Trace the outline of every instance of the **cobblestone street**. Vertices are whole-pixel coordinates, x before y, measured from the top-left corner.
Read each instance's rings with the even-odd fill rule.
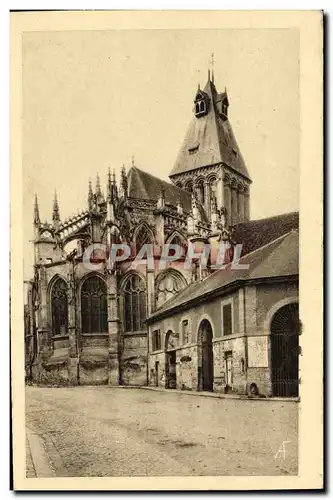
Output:
[[[238,475],[297,475],[297,425],[298,403],[290,401],[275,401],[224,399],[139,389],[96,387],[54,388],[26,387],[27,477],[74,476],[123,476]]]

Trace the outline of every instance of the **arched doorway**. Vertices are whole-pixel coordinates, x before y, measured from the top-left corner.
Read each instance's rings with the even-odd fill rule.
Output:
[[[165,387],[169,389],[176,389],[177,385],[176,360],[176,352],[178,345],[178,338],[176,334],[170,330],[166,333],[165,342]]]
[[[199,388],[205,391],[213,391],[214,371],[213,343],[212,345],[213,336],[212,327],[210,323],[206,318],[200,322],[198,337],[201,348],[201,373],[199,373],[199,378],[202,378],[199,381]]]
[[[300,327],[298,305],[297,303],[291,303],[280,308],[274,315],[272,319],[270,328],[271,338],[271,371],[272,393],[273,396],[287,397],[298,396],[298,369],[299,339]]]

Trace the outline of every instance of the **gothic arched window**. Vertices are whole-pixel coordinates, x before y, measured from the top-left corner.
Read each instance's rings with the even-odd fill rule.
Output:
[[[171,298],[176,294],[182,290],[186,285],[186,281],[182,274],[175,270],[168,270],[158,275],[156,281],[156,304],[157,308],[161,307],[165,302]]]
[[[139,275],[133,274],[127,279],[123,288],[123,300],[124,306],[123,310],[124,322],[124,332],[130,332],[141,331],[145,330],[145,321],[147,316],[146,293],[146,286],[144,280]]]
[[[168,244],[177,245],[181,248],[181,257],[185,257],[185,256],[187,252],[187,240],[179,234],[176,233],[168,242]],[[169,249],[168,255],[171,256],[175,255],[175,251],[173,248]]]
[[[58,278],[52,286],[51,295],[52,321],[52,329],[53,335],[67,334],[68,318],[67,293],[67,286],[66,282],[62,278]]]
[[[149,228],[144,225],[142,225],[137,232],[135,238],[135,243],[136,253],[138,253],[144,244],[152,244],[153,242],[153,236],[152,232]]]
[[[82,286],[81,293],[81,305],[82,327],[82,333],[107,333],[108,329],[107,297],[107,291],[105,282],[97,276],[94,276],[87,279]]]

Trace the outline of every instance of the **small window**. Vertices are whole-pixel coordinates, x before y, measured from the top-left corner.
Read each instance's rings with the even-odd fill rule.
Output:
[[[155,351],[160,350],[161,348],[161,339],[160,330],[155,330],[153,331],[152,340],[152,350]]]
[[[182,323],[182,336],[183,344],[188,344],[190,341],[189,322],[188,320],[187,320],[183,320]]]
[[[228,107],[226,103],[224,103],[226,102],[222,103],[222,115],[223,113],[226,117],[228,114]]]
[[[223,335],[230,335],[233,333],[232,322],[232,305],[230,304],[226,304],[225,306],[224,304],[222,311],[223,311],[222,316],[223,314],[222,322],[223,320]]]
[[[207,112],[207,106],[206,102],[202,97],[201,99],[196,101],[195,106],[195,113],[197,117],[199,117],[206,114]]]
[[[190,155],[192,155],[198,152],[199,146],[199,144],[196,145],[189,148],[188,149]]]
[[[191,193],[193,192],[193,184],[191,181],[189,182],[185,185],[185,190]]]

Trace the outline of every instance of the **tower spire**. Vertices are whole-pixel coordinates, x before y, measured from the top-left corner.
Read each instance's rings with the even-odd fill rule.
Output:
[[[39,208],[38,203],[38,199],[37,194],[35,194],[34,209],[34,225],[36,226],[40,223]]]
[[[115,169],[113,169],[112,179],[112,183],[113,187],[114,195],[116,198],[118,195],[118,190],[117,186],[116,177]]]
[[[55,190],[54,194],[53,209],[52,218],[53,222],[58,221],[60,221],[59,205],[58,204],[57,193]]]
[[[97,173],[96,178],[96,195],[99,196],[103,193],[101,193],[101,189],[99,173]]]
[[[108,168],[108,181],[107,185],[108,193],[107,191],[108,201],[111,201],[112,197],[112,188],[111,171],[109,166]]]
[[[91,179],[89,179],[88,194],[88,208],[91,210],[93,207],[93,195],[92,184]]]
[[[96,195],[97,203],[100,203],[105,201],[104,198],[101,188],[99,173],[97,173],[96,178]]]
[[[121,194],[123,195],[124,199],[127,199],[128,191],[128,183],[125,165],[122,165],[121,172],[120,186],[121,190]]]

